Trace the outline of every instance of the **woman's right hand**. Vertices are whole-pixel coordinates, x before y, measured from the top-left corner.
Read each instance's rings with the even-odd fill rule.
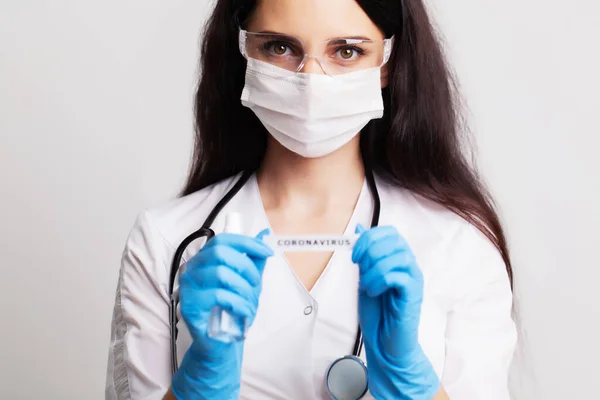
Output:
[[[249,327],[252,323],[256,314],[261,287],[262,274],[268,257],[272,256],[273,252],[261,239],[268,231],[263,231],[255,238],[237,234],[223,233],[215,236],[192,258],[187,262],[186,267],[180,278],[180,306],[181,314],[191,334],[193,341],[172,381],[172,390],[177,399],[237,399],[240,384],[243,341],[226,343],[211,338],[206,334],[212,308],[218,306],[235,315],[247,318]]]

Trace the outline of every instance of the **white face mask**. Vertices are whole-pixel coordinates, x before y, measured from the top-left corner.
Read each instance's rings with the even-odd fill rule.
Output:
[[[245,85],[241,99],[243,105],[251,109],[274,138],[286,148],[304,157],[311,158],[321,157],[333,152],[351,141],[370,120],[383,117],[384,106],[381,91],[381,73],[379,67],[331,77],[327,75],[300,73],[282,78],[278,68],[270,64],[249,58],[247,68]]]

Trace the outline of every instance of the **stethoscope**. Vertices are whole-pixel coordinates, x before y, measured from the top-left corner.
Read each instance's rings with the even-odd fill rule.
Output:
[[[359,324],[352,354],[337,359],[331,364],[326,373],[326,387],[333,400],[357,400],[363,397],[368,390],[367,367],[359,357],[363,346],[362,332]],[[194,241],[204,237],[207,241],[216,235],[210,227],[220,212],[248,181],[254,172],[250,171],[245,171],[236,183],[219,202],[210,213],[200,228],[184,239],[175,252],[171,266],[169,287],[170,307],[170,330],[172,370],[173,374],[178,370],[176,342],[178,334],[176,309],[177,295],[174,291],[174,284],[183,254],[188,246]],[[379,195],[372,172],[369,168],[365,168],[366,181],[373,198],[374,206],[371,227],[378,226],[381,205]]]

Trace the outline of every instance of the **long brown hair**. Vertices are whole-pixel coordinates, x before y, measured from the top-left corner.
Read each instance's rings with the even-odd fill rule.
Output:
[[[382,92],[386,111],[382,119],[370,121],[361,136],[361,150],[364,162],[370,166],[376,174],[395,186],[405,188],[453,211],[477,227],[496,245],[504,260],[512,284],[512,270],[505,236],[492,200],[476,171],[467,159],[461,138],[460,108],[454,82],[441,47],[422,0],[357,0],[357,2],[387,37],[395,36],[393,52],[389,64],[389,84]],[[246,64],[238,49],[238,36],[239,28],[255,8],[257,0],[219,0],[207,25],[201,51],[201,72],[195,101],[196,137],[193,162],[189,177],[182,194],[187,195],[244,170],[257,170],[266,151],[267,132],[253,112],[241,105],[240,98],[243,89]]]

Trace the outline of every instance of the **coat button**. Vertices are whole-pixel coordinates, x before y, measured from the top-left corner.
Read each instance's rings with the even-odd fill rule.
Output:
[[[313,307],[311,306],[307,306],[304,310],[304,315],[310,315],[312,313],[313,309]]]

